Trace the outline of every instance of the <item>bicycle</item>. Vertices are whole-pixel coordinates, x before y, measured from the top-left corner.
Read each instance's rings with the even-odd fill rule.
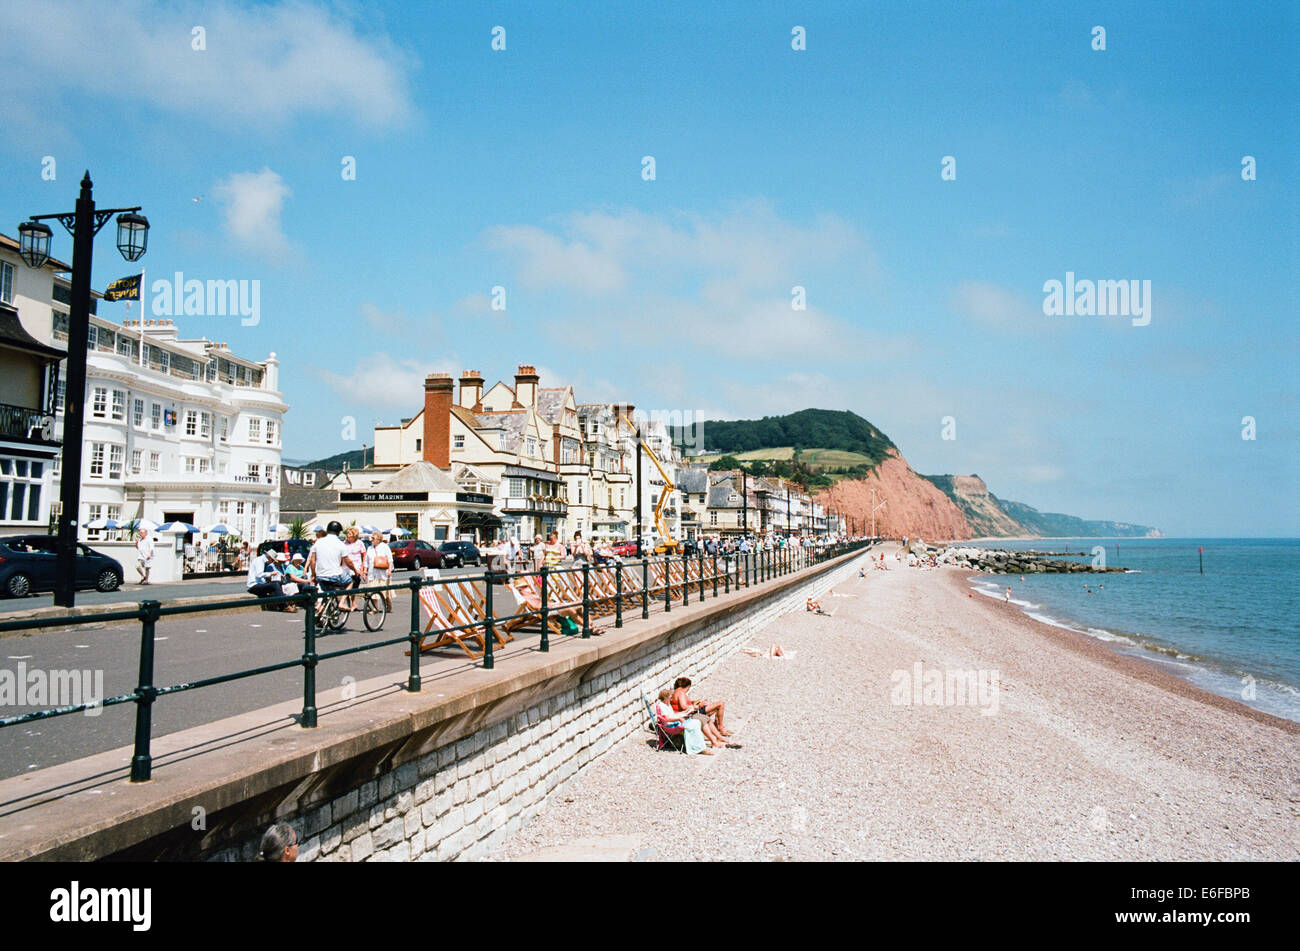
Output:
[[[381,629],[386,618],[387,608],[383,592],[374,591],[363,596],[363,622],[367,631],[375,632]]]
[[[348,586],[336,587],[324,581],[318,581],[318,587],[322,595],[316,603],[316,626],[319,631],[343,631],[352,610],[347,607],[345,600],[348,596]]]

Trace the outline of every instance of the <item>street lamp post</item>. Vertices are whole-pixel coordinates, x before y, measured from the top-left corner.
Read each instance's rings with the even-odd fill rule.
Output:
[[[636,557],[643,558],[643,513],[642,486],[643,482],[642,463],[642,446],[640,425],[638,421],[635,427],[635,442],[637,457],[636,476],[637,480],[636,495],[637,541]]]
[[[87,171],[81,181],[81,188],[74,212],[34,216],[19,225],[20,255],[33,270],[43,267],[49,256],[51,229],[42,221],[56,218],[73,237],[73,248],[61,475],[54,599],[56,606],[74,606],[76,543],[82,461],[82,445],[93,244],[94,237],[112,215],[118,214],[117,245],[126,261],[136,262],[147,250],[148,220],[138,213],[141,207],[96,209],[92,193],[93,184]]]

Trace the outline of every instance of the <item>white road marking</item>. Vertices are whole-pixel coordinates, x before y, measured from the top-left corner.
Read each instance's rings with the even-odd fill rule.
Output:
[[[168,639],[169,638],[165,636],[161,637],[157,637],[156,635],[155,640],[155,642],[164,641]]]
[[[78,644],[80,645],[73,645],[78,649],[85,649],[89,647],[91,645],[82,644]]]
[[[22,660],[29,659],[34,655],[22,655],[20,656],[10,656],[6,659],[15,660]]]
[[[251,624],[250,626],[254,628],[259,628],[263,625],[259,624]]]

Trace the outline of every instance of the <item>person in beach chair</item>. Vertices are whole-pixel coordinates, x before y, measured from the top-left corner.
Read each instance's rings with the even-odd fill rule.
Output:
[[[660,751],[667,745],[674,745],[686,754],[694,755],[698,754],[713,755],[711,750],[706,748],[706,742],[700,722],[694,718],[686,717],[672,709],[671,703],[672,689],[665,688],[658,693],[658,701],[652,707],[643,693],[643,698],[650,709],[653,720],[653,727],[659,740]],[[676,746],[679,739],[681,746]]]
[[[686,690],[693,684],[689,678],[680,677],[675,681],[671,696],[671,705],[678,714],[694,718],[699,721],[705,736],[713,746],[725,746],[732,732],[726,730],[723,720],[725,712],[725,703],[696,700],[690,699]]]

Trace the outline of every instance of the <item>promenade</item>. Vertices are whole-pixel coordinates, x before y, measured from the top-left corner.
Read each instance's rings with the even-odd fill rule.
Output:
[[[751,642],[762,649],[779,642],[795,658],[773,661],[734,653],[691,690],[695,697],[727,700],[727,721],[741,747],[693,757],[653,750],[648,731],[617,745],[526,827],[492,853],[492,860],[555,859],[662,861],[769,860],[1298,860],[1300,852],[1300,727],[1199,690],[1139,660],[1116,654],[1097,642],[1025,618],[1011,606],[966,596],[965,570],[908,570],[892,561],[890,572],[873,571],[836,591],[858,597],[821,599],[831,618],[796,611],[772,623]],[[961,704],[928,703],[926,693],[909,689],[918,663],[922,672],[996,673],[997,695],[976,693]]]

